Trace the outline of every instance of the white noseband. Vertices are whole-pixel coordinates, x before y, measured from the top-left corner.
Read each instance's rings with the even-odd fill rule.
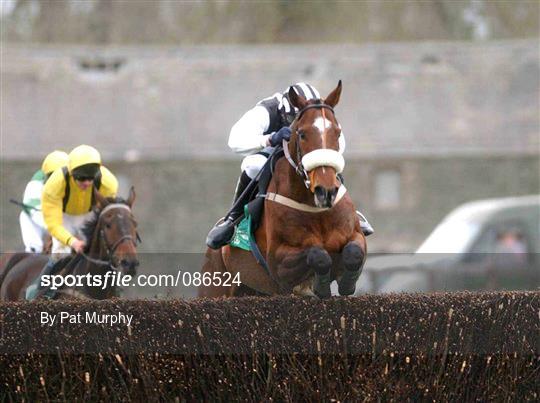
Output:
[[[318,167],[323,166],[328,166],[333,167],[336,171],[336,173],[341,173],[343,170],[345,165],[345,161],[341,153],[335,150],[329,149],[318,149],[305,154],[302,158],[302,164],[305,170],[308,172]]]

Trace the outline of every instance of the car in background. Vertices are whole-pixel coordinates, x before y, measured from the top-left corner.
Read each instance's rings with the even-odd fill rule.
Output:
[[[414,254],[398,254],[368,257],[364,270],[357,284],[356,295],[367,293],[452,291],[465,290],[534,290],[540,288],[540,195],[481,200],[463,204],[446,216],[421,245]]]

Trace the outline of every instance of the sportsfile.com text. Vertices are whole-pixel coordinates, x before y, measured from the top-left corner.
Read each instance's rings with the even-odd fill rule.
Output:
[[[53,290],[60,289],[65,286],[68,287],[94,287],[105,289],[108,287],[132,287],[137,286],[162,287],[193,286],[197,287],[202,286],[222,286],[229,287],[241,284],[239,272],[234,275],[228,272],[220,273],[203,273],[197,272],[193,273],[179,270],[176,275],[170,274],[153,274],[147,275],[141,274],[136,277],[118,272],[109,271],[103,274],[90,274],[48,275],[44,275],[41,279],[41,287],[49,287]]]

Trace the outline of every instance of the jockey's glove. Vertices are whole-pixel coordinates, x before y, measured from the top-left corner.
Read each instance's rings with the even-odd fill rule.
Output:
[[[282,144],[283,140],[289,140],[291,136],[291,131],[289,127],[285,126],[280,129],[274,133],[269,137],[269,144],[273,147]]]

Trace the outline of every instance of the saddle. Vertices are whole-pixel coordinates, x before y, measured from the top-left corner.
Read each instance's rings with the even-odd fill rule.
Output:
[[[263,166],[258,176],[251,181],[258,181],[256,189],[250,200],[244,207],[244,217],[236,227],[235,233],[229,245],[256,253],[253,249],[256,247],[254,236],[255,231],[259,228],[264,208],[264,203],[266,192],[274,171],[277,161],[284,156],[283,148],[278,147],[269,156],[267,161]]]

